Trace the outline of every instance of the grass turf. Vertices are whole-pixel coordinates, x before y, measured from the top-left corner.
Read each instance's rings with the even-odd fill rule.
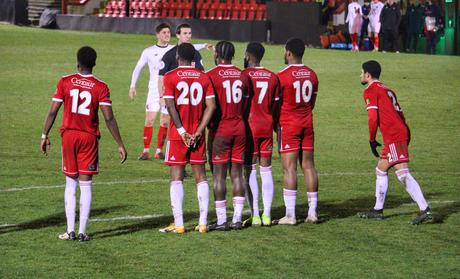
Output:
[[[157,229],[172,221],[169,203],[168,168],[158,161],[141,162],[136,159],[142,148],[142,132],[148,72],[144,71],[138,83],[138,99],[130,102],[127,95],[132,71],[142,50],[153,43],[153,37],[144,35],[58,31],[0,25],[0,132],[0,224],[20,224],[12,227],[0,226],[0,278],[27,277],[56,278],[68,277],[122,278],[163,277],[212,278],[460,278],[460,240],[458,233],[460,222],[460,171],[460,106],[459,87],[460,57],[370,53],[352,53],[341,51],[308,49],[303,61],[317,72],[321,84],[315,110],[316,162],[320,184],[319,212],[322,223],[318,225],[301,224],[291,227],[251,228],[237,232],[200,234],[192,232],[181,236],[160,234]],[[57,241],[57,235],[65,230],[63,199],[64,178],[60,171],[59,116],[50,135],[53,146],[47,158],[39,153],[39,138],[52,93],[60,76],[76,71],[75,53],[82,45],[91,45],[98,51],[98,59],[94,74],[109,84],[115,112],[129,155],[128,161],[123,165],[119,165],[115,144],[102,122],[100,152],[101,174],[94,178],[92,219],[87,230],[95,239],[87,243]],[[436,224],[413,226],[407,224],[418,210],[391,172],[385,221],[365,221],[354,217],[357,211],[370,209],[374,201],[374,169],[376,162],[369,149],[367,141],[367,120],[359,78],[361,62],[369,59],[377,59],[383,66],[382,80],[395,90],[412,131],[411,154],[411,168],[437,216]],[[185,226],[191,230],[197,221],[198,209],[194,184],[189,178],[185,183]],[[273,166],[275,179],[274,218],[283,217],[282,178],[279,157],[275,153]],[[263,64],[274,71],[283,69],[283,46],[267,46]],[[298,218],[306,217],[306,195],[299,177]],[[241,66],[245,43],[236,43],[236,65]],[[212,54],[204,50],[203,56],[206,69],[213,67]],[[144,219],[120,220],[111,218],[144,215]],[[215,219],[212,196],[209,220]]]

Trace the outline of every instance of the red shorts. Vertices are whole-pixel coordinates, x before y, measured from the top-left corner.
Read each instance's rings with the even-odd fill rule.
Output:
[[[257,137],[253,139],[253,156],[259,156],[265,158],[271,158],[272,154],[273,146],[273,138],[271,137],[261,137],[257,138]]]
[[[212,140],[212,164],[225,164],[231,161],[233,163],[243,163],[246,143],[246,135],[233,135],[231,136],[215,136]]]
[[[279,139],[278,143],[279,145],[279,153],[285,153],[296,152],[301,149],[310,151],[314,150],[314,132],[313,128],[305,128],[287,125],[283,125],[285,126],[281,126],[280,131],[278,135]]]
[[[384,144],[384,148],[382,150],[380,158],[385,160],[385,159],[389,161],[390,166],[393,166],[400,163],[409,162],[409,158],[408,147],[407,142],[395,142],[397,143]]]
[[[207,160],[206,155],[205,140],[206,139],[202,138],[196,147],[192,149],[187,147],[182,140],[176,140],[168,141],[166,147],[165,160],[165,164],[171,166],[184,166],[189,163],[194,165],[198,165],[205,164]]]
[[[93,175],[98,173],[98,140],[96,136],[89,133],[73,130],[67,130],[62,133],[62,170],[65,175],[74,177],[80,174],[89,175]]]

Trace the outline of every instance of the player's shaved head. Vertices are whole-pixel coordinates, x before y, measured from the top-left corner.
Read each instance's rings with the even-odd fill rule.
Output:
[[[216,44],[215,48],[216,58],[223,59],[221,60],[231,61],[233,58],[235,53],[235,49],[233,44],[231,42],[225,41],[220,41]]]
[[[179,45],[177,49],[177,54],[179,59],[186,61],[190,63],[194,60],[195,50],[194,46],[192,44],[188,43],[183,43]]]
[[[295,57],[300,59],[303,57],[305,50],[305,45],[304,41],[298,38],[290,38],[286,43],[285,47],[286,51],[290,51]]]
[[[77,53],[77,60],[79,65],[88,69],[92,69],[96,64],[97,53],[94,49],[88,46],[83,46],[85,47],[80,48]]]
[[[168,24],[164,23],[160,23],[162,24],[157,25],[155,29],[155,30],[157,34],[161,32],[163,29],[168,28],[166,29],[171,29],[171,28]]]
[[[377,61],[373,60],[370,60],[362,64],[362,67],[363,73],[368,73],[372,78],[379,79],[381,72],[381,67],[379,63]]]
[[[264,55],[265,51],[265,49],[261,43],[257,42],[252,42],[247,45],[246,52],[251,55],[259,62],[261,61]]]

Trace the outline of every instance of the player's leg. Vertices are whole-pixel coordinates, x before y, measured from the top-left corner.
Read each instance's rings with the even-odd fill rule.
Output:
[[[92,201],[92,175],[80,174],[79,178],[80,194],[80,209],[79,226],[78,241],[87,241],[91,239],[86,233],[86,229],[90,214]]]
[[[296,204],[297,184],[297,175],[296,173],[299,151],[294,151],[296,152],[281,153],[281,159],[283,171],[283,186],[284,184],[283,193],[283,197],[286,210],[286,216],[279,220],[279,224],[296,224],[296,219],[295,208]]]
[[[231,169],[230,173],[233,187],[233,202],[234,212],[231,227],[235,229],[242,229],[242,214],[244,206],[245,198],[243,176],[243,163],[238,163],[232,162]]]
[[[256,168],[259,151],[259,141],[257,138],[249,140],[247,146],[250,147],[246,149],[247,158],[245,158],[246,184],[246,194],[248,198],[249,203],[252,215],[250,221],[251,225],[261,225],[260,215],[259,208],[258,200],[259,196],[259,191],[257,177],[257,172]]]
[[[226,177],[227,173],[228,163],[222,164],[214,164],[213,167],[214,189],[215,207],[216,208],[217,222],[208,226],[208,230],[228,230],[228,227],[226,211]]]
[[[146,111],[144,127],[143,133],[144,147],[143,151],[138,159],[141,160],[150,160],[150,147],[152,136],[153,126],[155,122],[157,114],[160,109],[159,105],[159,101],[155,98],[155,94],[153,90],[149,89],[149,91],[146,102]]]
[[[154,158],[163,160],[164,158],[164,154],[162,151],[167,135],[167,133],[170,121],[170,117],[167,113],[164,108],[161,109],[160,118],[160,124],[157,135],[157,145],[155,154]]]
[[[411,197],[413,201],[417,203],[420,211],[417,216],[413,219],[411,223],[415,225],[420,224],[424,222],[431,221],[433,218],[432,213],[424,196],[420,186],[416,180],[411,174],[409,170],[409,166],[407,162],[406,163],[402,163],[394,165],[396,175],[399,181],[404,185],[406,190]]]
[[[170,184],[170,193],[171,205],[174,218],[174,232],[179,233],[185,232],[184,226],[183,215],[183,203],[184,195],[183,178],[183,174],[185,165],[171,165],[170,168],[171,181]]]
[[[274,192],[274,185],[272,173],[271,160],[272,156],[273,142],[272,138],[268,138],[263,141],[261,145],[260,165],[259,168],[261,178],[262,186],[262,193],[263,207],[262,222],[265,227],[271,225],[271,209]]]
[[[305,184],[307,192],[308,202],[309,207],[308,212],[308,216],[305,222],[312,223],[317,223],[318,221],[317,211],[318,195],[318,179],[316,170],[314,162],[314,154],[313,150],[303,150],[301,160],[301,166],[305,179]]]
[[[197,187],[197,196],[199,205],[199,209],[200,213],[198,225],[195,229],[201,233],[207,233],[207,222],[209,199],[209,187],[205,171],[206,155],[205,145],[205,141],[203,138],[198,144],[196,148],[191,152],[190,158],[190,162],[192,165],[192,169],[195,179]]]

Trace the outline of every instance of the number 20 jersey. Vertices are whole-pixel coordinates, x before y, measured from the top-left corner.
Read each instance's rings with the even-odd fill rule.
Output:
[[[83,75],[78,73],[64,76],[59,80],[56,91],[53,96],[52,100],[56,102],[64,102],[64,108],[62,124],[60,130],[61,134],[67,130],[75,130],[90,133],[100,138],[98,114],[99,105],[111,106],[110,93],[108,86],[103,82],[91,75]]]
[[[215,97],[211,82],[208,76],[203,72],[191,66],[181,66],[167,73],[164,77],[164,93],[163,98],[168,99],[173,99],[177,110],[181,119],[182,124],[184,128],[189,134],[193,134],[200,124],[205,108],[205,99],[211,98]],[[171,119],[168,135],[169,140],[182,140],[173,121]]]
[[[313,118],[312,111],[314,107],[318,90],[318,79],[316,73],[308,67],[302,64],[292,64],[277,74],[280,82],[281,109],[280,114],[280,126],[295,126],[305,128],[313,128]]]

